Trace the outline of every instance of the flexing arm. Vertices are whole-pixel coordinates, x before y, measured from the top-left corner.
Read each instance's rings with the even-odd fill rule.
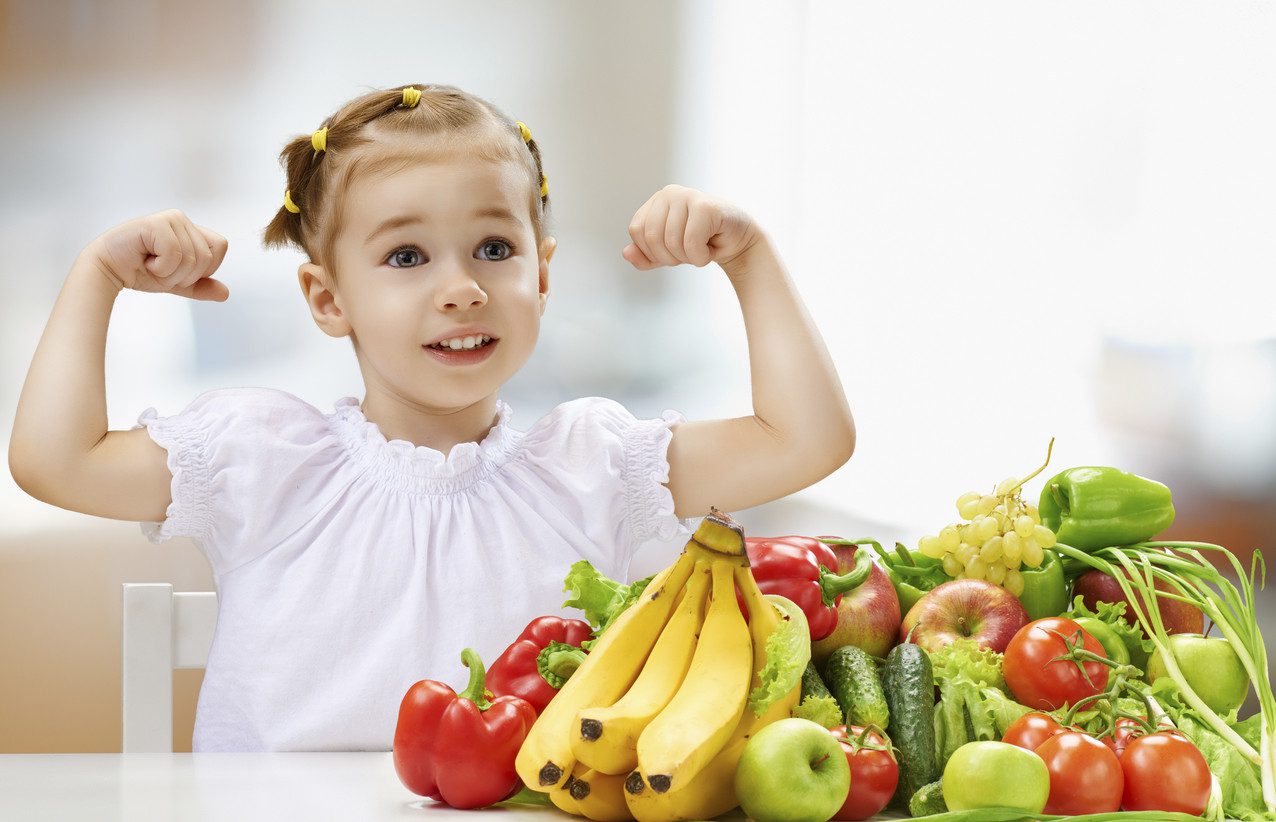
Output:
[[[772,501],[810,486],[832,473],[849,459],[856,443],[853,417],[828,350],[768,237],[741,211],[690,189],[671,185],[658,194],[638,211],[629,229],[634,243],[623,252],[638,269],[688,262],[700,266],[716,260],[731,281],[741,305],[750,354],[753,415],[727,419],[690,421],[674,426],[668,452],[670,471],[668,484],[678,517],[707,515],[711,505],[730,512]]]
[[[167,467],[167,452],[153,441],[145,429],[108,432],[104,372],[107,329],[116,296],[125,287],[149,291],[167,291],[198,299],[226,299],[225,285],[203,278],[215,270],[225,253],[225,240],[190,224],[180,212],[170,211],[132,221],[103,234],[80,253],[65,282],[38,345],[19,399],[9,451],[9,468],[17,484],[31,496],[58,507],[92,515],[132,521],[162,521],[170,502],[171,474]]]

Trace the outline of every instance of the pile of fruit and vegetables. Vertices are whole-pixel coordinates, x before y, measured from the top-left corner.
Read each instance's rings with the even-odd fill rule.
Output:
[[[629,585],[608,579],[583,560],[569,568],[565,587],[584,620],[543,617],[532,622],[487,670],[470,648],[461,652],[471,683],[461,694],[432,679],[416,683],[403,698],[392,754],[399,777],[412,792],[458,808],[544,804],[593,820],[702,820],[738,809],[757,822],[811,822],[918,817],[936,821],[1276,819],[1276,707],[1254,605],[1265,571],[1257,550],[1247,567],[1220,545],[1155,539],[1174,519],[1167,486],[1111,467],[1073,467],[1046,480],[1035,505],[1024,499],[1024,487],[1035,473],[956,498],[959,520],[921,539],[916,548],[828,536],[747,537],[729,515],[713,509],[669,568]],[[1238,715],[1252,687],[1258,712]]]

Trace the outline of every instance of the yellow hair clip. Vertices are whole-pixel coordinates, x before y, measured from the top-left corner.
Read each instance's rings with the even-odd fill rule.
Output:
[[[542,174],[541,179],[540,196],[543,197],[547,196],[547,179],[546,175]]]
[[[290,190],[286,190],[284,201],[284,206],[290,213],[300,213],[300,209],[291,199],[290,194]]]
[[[414,87],[404,87],[403,92],[402,105],[411,108],[416,106],[421,97],[421,91]]]
[[[530,143],[532,136],[529,128],[521,121],[517,121],[517,127],[518,127],[523,140],[526,143]]]
[[[311,140],[315,152],[324,152],[326,149],[326,139],[328,131],[328,127],[324,127],[313,132]]]

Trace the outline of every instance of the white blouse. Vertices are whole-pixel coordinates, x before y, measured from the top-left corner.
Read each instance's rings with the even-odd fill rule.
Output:
[[[512,408],[498,398],[498,421],[481,442],[460,442],[447,454],[402,440],[389,440],[362,413],[357,398],[344,397],[327,414],[283,390],[229,387],[203,393],[178,415],[158,417],[153,407],[140,414],[139,423],[168,453],[173,498],[162,523],[140,523],[144,534],[155,544],[176,536],[192,537],[211,564],[219,596],[219,616],[196,712],[193,751],[390,750],[400,702],[414,681],[434,678],[462,691],[469,677],[460,652],[470,646],[490,665],[536,615],[583,617],[582,611],[562,607],[565,576],[573,563],[585,558],[609,578],[627,581],[629,561],[647,540],[684,542],[699,520],[677,518],[667,483],[670,426],[686,419],[675,410],[641,421],[615,400],[592,396],[561,403],[524,431],[511,427]]]

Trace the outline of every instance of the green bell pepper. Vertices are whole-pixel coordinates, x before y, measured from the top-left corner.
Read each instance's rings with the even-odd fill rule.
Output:
[[[1067,609],[1069,603],[1068,588],[1064,575],[1063,565],[1055,552],[1045,549],[1043,562],[1036,569],[1024,566],[1019,569],[1024,582],[1024,589],[1018,598],[1027,612],[1030,620],[1035,620],[1047,617],[1057,616]]]
[[[1130,544],[1148,540],[1169,526],[1175,515],[1170,489],[1164,484],[1111,467],[1083,466],[1062,471],[1047,482],[1042,490],[1038,506],[1042,524],[1056,533],[1058,541],[1084,551]]]
[[[928,557],[915,550],[909,550],[897,541],[894,553],[887,553],[878,542],[868,541],[882,560],[888,577],[896,591],[899,602],[901,617],[906,616],[914,604],[933,588],[951,579],[944,571],[940,560]]]

